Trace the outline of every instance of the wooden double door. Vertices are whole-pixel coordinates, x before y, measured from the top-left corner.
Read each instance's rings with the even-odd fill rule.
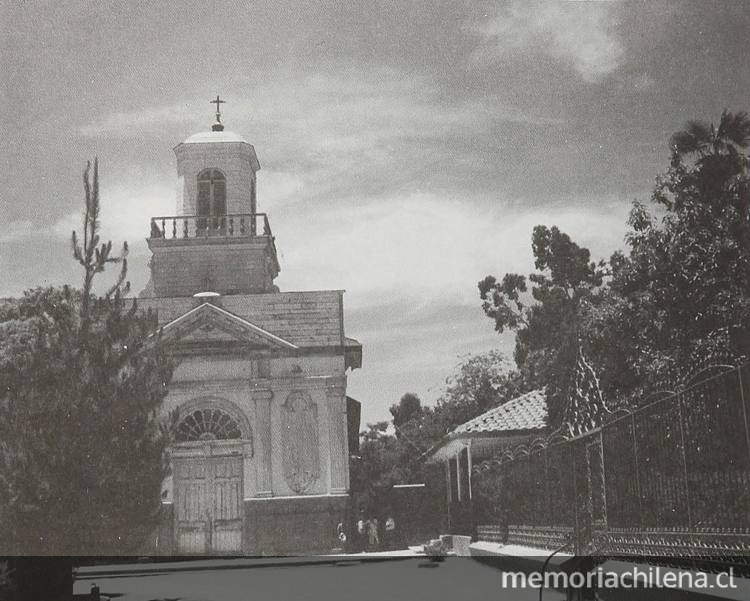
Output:
[[[204,456],[174,458],[175,528],[177,552],[181,554],[214,554],[239,553],[242,549],[242,492],[243,456]]]

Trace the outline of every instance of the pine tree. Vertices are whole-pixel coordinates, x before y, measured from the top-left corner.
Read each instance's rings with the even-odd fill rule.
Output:
[[[135,300],[126,301],[127,245],[119,256],[112,256],[112,242],[100,243],[98,168],[97,161],[84,172],[85,208],[82,239],[72,233],[73,254],[84,270],[83,288],[39,288],[26,292],[23,297],[0,305],[0,529],[3,533],[0,543],[5,554],[78,555],[131,554],[139,550],[158,522],[162,479],[166,475],[165,448],[168,441],[167,430],[158,413],[173,371],[170,360],[160,347],[156,315],[140,311]],[[110,263],[121,266],[114,284],[100,297],[93,292],[96,278]]]

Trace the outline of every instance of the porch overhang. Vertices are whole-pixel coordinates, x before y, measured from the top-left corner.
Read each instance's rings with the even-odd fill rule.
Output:
[[[474,463],[491,458],[507,449],[529,441],[544,434],[544,430],[527,430],[521,431],[494,433],[470,433],[466,432],[458,433],[452,433],[446,436],[443,441],[430,450],[425,461],[432,464],[445,462],[453,458],[466,447],[470,446]]]

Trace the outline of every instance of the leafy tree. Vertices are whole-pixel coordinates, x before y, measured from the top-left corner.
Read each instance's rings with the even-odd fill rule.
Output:
[[[416,459],[421,459],[425,452],[441,441],[444,436],[459,425],[502,403],[512,399],[521,392],[523,383],[518,373],[512,370],[509,362],[501,352],[493,350],[486,353],[464,356],[452,375],[445,379],[445,389],[433,407],[422,407],[417,415],[397,426],[396,434],[399,441],[403,443],[404,453],[401,464],[408,465]],[[414,463],[414,469],[421,470],[421,461]]]
[[[555,428],[561,420],[575,363],[577,348],[583,335],[582,324],[589,305],[597,302],[607,273],[603,262],[591,262],[589,250],[578,245],[556,227],[539,226],[533,229],[532,246],[537,272],[528,275],[531,285],[531,299],[528,299],[527,277],[513,273],[507,274],[500,280],[488,275],[478,285],[486,316],[494,320],[496,331],[501,333],[509,329],[516,332],[515,360],[525,388],[547,386],[550,425]]]
[[[589,253],[555,228],[535,227],[532,244],[537,272],[530,275],[532,301],[528,300],[526,277],[508,273],[500,282],[490,275],[478,284],[485,313],[494,320],[496,331],[516,331],[515,358],[526,386],[547,385],[551,423],[556,424],[565,401],[578,345],[582,344],[595,363],[608,404],[633,403],[656,390],[674,386],[707,364],[741,360],[750,356],[750,190],[747,149],[750,144],[750,121],[746,113],[723,112],[718,125],[690,122],[670,139],[671,159],[667,172],[658,177],[652,198],[662,216],[658,217],[637,201],[630,212],[626,251],[614,253],[607,264],[590,262]]]
[[[84,173],[85,202],[84,233],[81,241],[73,235],[73,254],[84,269],[83,291],[65,288],[38,288],[0,306],[0,526],[6,554],[107,555],[135,552],[158,522],[161,483],[165,473],[164,451],[169,437],[157,415],[173,370],[170,360],[159,347],[155,314],[139,312],[136,302],[125,302],[126,246],[118,257],[111,254],[112,242],[100,243],[99,218],[98,165],[94,163],[92,179],[90,165]],[[92,294],[95,277],[109,264],[121,265],[114,285],[101,296]]]
[[[750,143],[750,120],[745,112],[734,114],[724,111],[717,126],[694,121],[671,137],[671,159],[668,171],[658,178],[652,198],[664,214],[659,220],[641,204],[635,203],[629,219],[628,254],[613,255],[610,301],[599,314],[592,314],[590,325],[604,355],[612,364],[611,342],[615,340],[622,382],[618,383],[623,393],[638,394],[645,388],[657,388],[683,380],[707,363],[737,360],[750,355],[748,340],[750,317],[750,203],[747,148]]]
[[[415,418],[418,418],[422,412],[421,400],[415,393],[406,393],[401,398],[399,403],[391,406],[390,411],[393,418],[392,422],[396,430],[396,436],[399,437],[399,428],[404,424]]]
[[[374,506],[387,505],[392,484],[422,482],[432,478],[431,468],[425,464],[425,454],[450,431],[460,424],[503,402],[514,398],[520,391],[521,382],[517,373],[509,371],[508,360],[497,350],[489,353],[465,357],[454,374],[446,379],[446,388],[434,407],[422,407],[418,397],[411,393],[404,394],[399,404],[391,408],[396,435],[388,434],[389,424],[385,421],[367,425],[368,429],[361,433],[360,456],[350,463],[351,489],[366,496]],[[444,477],[442,470],[438,476],[441,482]],[[407,414],[410,419],[401,419]]]
[[[519,394],[522,384],[518,373],[513,371],[508,360],[500,351],[492,350],[486,353],[466,356],[461,364],[456,368],[456,372],[446,379],[446,389],[438,400],[434,413],[445,433],[465,422],[504,402],[510,400]]]
[[[702,193],[707,204],[715,205],[721,211],[726,203],[735,204],[741,215],[748,207],[748,188],[747,184],[748,158],[743,152],[750,144],[750,120],[745,112],[731,113],[724,109],[717,126],[698,121],[689,121],[683,130],[675,133],[670,140],[674,167],[685,166],[685,161],[692,161],[692,173],[697,179],[693,182]],[[674,204],[678,208],[684,206],[683,200],[672,188],[673,200],[669,200],[665,195],[659,195],[657,200],[670,206]],[[687,165],[687,171],[691,171],[691,166]]]
[[[373,507],[382,506],[382,502],[391,486],[396,483],[402,482],[408,477],[401,462],[403,452],[402,445],[396,437],[387,433],[389,424],[386,420],[373,424],[368,424],[367,430],[361,432],[360,445],[360,455],[351,462],[350,477],[352,490],[365,497]]]

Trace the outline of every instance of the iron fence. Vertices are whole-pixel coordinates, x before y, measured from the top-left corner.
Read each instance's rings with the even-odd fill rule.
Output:
[[[750,365],[721,369],[678,392],[665,395],[631,412],[620,412],[600,427],[575,438],[539,441],[530,447],[522,447],[476,467],[474,478],[479,499],[475,504],[476,524],[492,525],[511,532],[531,528],[539,532],[570,529],[576,553],[595,553],[684,554],[689,551],[699,555],[750,553],[750,430],[748,426]]]

